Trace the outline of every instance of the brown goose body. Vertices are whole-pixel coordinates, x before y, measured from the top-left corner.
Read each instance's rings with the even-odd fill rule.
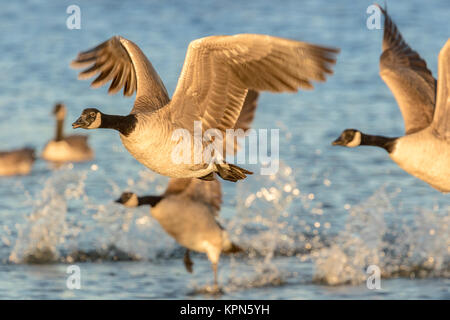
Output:
[[[0,176],[26,175],[30,173],[33,164],[35,160],[35,154],[33,149],[29,148],[23,148],[23,149],[7,151],[0,151]]]

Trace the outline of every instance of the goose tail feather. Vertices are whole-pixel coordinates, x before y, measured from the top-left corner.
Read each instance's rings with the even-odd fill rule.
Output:
[[[242,248],[234,243],[230,242],[228,247],[224,248],[223,252],[226,254],[232,254],[241,252],[245,251]]]

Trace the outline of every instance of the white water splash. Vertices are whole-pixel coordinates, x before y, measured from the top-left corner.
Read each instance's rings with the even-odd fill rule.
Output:
[[[396,192],[388,192],[383,188],[377,192],[366,201],[350,210],[345,229],[338,234],[332,242],[332,246],[313,251],[311,257],[315,264],[315,270],[314,281],[330,285],[349,284],[357,284],[366,281],[367,277],[366,270],[369,265],[377,265],[381,270],[383,279],[400,276],[407,277],[450,277],[450,237],[450,207],[439,212],[420,210],[412,220],[403,219],[397,215],[398,208],[393,207],[391,200],[396,197]],[[395,221],[388,225],[386,215],[390,216],[389,221]]]
[[[156,243],[163,245],[164,241],[155,241],[159,239],[169,239],[149,216],[148,210],[129,210],[113,203],[114,197],[106,204],[97,204],[95,200],[90,198],[85,189],[85,183],[88,178],[98,179],[98,175],[92,171],[75,171],[72,166],[66,166],[53,172],[52,176],[45,180],[40,191],[33,195],[29,195],[28,202],[33,211],[26,217],[24,223],[16,224],[17,234],[15,238],[11,231],[5,230],[3,243],[14,243],[13,247],[8,258],[9,263],[44,263],[61,262],[72,263],[76,261],[121,260],[150,259],[166,249],[154,250],[154,246],[148,243]],[[143,173],[137,182],[130,180],[129,184],[137,191],[144,189],[148,190],[160,187],[154,174],[147,174]],[[105,185],[110,184],[112,189],[112,193],[120,194],[119,188],[110,181],[105,181]],[[172,240],[167,246],[175,247]]]
[[[297,186],[292,168],[280,161],[280,169],[276,175],[253,177],[258,181],[250,186],[243,183],[238,185],[236,212],[230,220],[226,228],[239,245],[247,249],[248,255],[245,259],[245,263],[252,268],[247,272],[242,272],[241,267],[237,272],[238,266],[237,258],[232,259],[232,271],[226,290],[230,291],[253,287],[275,286],[282,285],[287,277],[291,276],[288,271],[279,269],[272,261],[276,254],[291,255],[296,251],[296,240],[294,226],[298,218],[290,212],[291,203],[296,200],[300,201],[301,193]]]
[[[26,219],[26,223],[22,225],[17,225],[18,235],[13,249],[9,257],[9,261],[13,263],[47,263],[57,261],[59,258],[58,246],[65,243],[66,239],[75,229],[70,230],[66,221],[67,207],[66,199],[79,199],[84,193],[84,181],[86,177],[86,172],[58,171],[52,176],[46,180],[40,193],[34,196],[35,200],[30,200],[33,204],[33,211]]]

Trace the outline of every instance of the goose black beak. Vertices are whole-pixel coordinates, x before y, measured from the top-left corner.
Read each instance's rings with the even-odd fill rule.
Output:
[[[81,118],[83,117],[79,117],[73,124],[72,122],[72,128],[74,129],[82,127],[85,125],[85,121]]]
[[[339,145],[343,145],[345,144],[344,141],[342,141],[340,137],[338,138],[332,142],[333,147],[334,146]]]
[[[119,198],[113,201],[116,203],[123,204],[123,202],[121,198]]]

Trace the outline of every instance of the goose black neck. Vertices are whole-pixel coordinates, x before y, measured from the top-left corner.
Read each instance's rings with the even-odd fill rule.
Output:
[[[143,197],[138,197],[138,206],[147,205],[151,205],[149,206],[153,207],[160,202],[163,198],[163,196],[141,196]]]
[[[104,128],[113,129],[118,131],[123,135],[127,136],[134,130],[137,120],[135,115],[131,114],[126,116],[115,115],[101,114],[101,123],[100,128]]]
[[[390,154],[393,150],[397,137],[393,138],[381,136],[371,135],[361,133],[361,145],[374,146],[380,147],[384,149]]]
[[[63,129],[64,119],[57,119],[56,131],[55,140],[55,141],[59,141],[63,140]]]

